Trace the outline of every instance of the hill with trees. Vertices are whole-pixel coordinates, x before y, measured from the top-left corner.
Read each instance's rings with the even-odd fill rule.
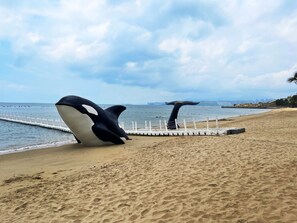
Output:
[[[270,108],[274,108],[289,107],[296,108],[297,106],[297,94],[296,94],[292,96],[288,96],[287,98],[282,98],[268,102],[251,103],[235,104],[232,106],[221,106],[225,108],[231,108],[229,107],[236,108],[257,108],[261,109]],[[289,78],[286,80],[290,83],[295,83],[297,86],[297,72],[295,72],[294,76]]]

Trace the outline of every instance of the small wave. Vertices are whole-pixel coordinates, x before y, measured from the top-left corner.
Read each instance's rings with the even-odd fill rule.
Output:
[[[2,155],[21,152],[32,150],[42,149],[54,147],[58,147],[64,145],[70,144],[75,142],[75,140],[68,140],[66,141],[56,142],[43,144],[37,145],[27,146],[15,149],[5,150],[0,151],[0,155]]]

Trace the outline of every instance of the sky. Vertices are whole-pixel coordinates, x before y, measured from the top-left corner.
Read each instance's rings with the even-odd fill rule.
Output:
[[[113,0],[0,0],[0,102],[46,102],[55,103],[62,97],[68,95],[78,95],[100,103],[114,104],[119,103],[143,104],[156,101],[185,100],[185,99],[209,101],[224,100],[252,100],[266,98],[274,99],[288,96],[297,93],[297,85],[285,81],[297,71],[297,0],[277,0],[269,1],[247,0]]]

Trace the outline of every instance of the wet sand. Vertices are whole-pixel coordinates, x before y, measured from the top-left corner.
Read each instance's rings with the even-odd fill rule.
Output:
[[[103,147],[85,148],[76,144],[0,156],[0,222],[194,222],[297,222],[297,109],[283,109],[257,115],[240,117],[221,122],[220,126],[245,127],[247,132],[238,135],[218,136],[154,137],[134,137],[124,145]]]

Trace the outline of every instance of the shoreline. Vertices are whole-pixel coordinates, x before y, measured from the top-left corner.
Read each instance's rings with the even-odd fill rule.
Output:
[[[232,108],[237,109],[267,109],[271,110],[276,109],[283,109],[283,107],[272,107],[268,106],[264,107],[250,106],[221,106],[221,108],[230,108],[234,109]]]
[[[46,149],[71,144],[77,141],[73,140],[70,140],[68,141],[58,141],[50,143],[39,144],[31,145],[26,145],[19,148],[10,149],[2,150],[0,152],[0,156],[8,154],[19,153],[20,153],[33,150]],[[273,109],[265,109],[265,111],[262,111],[256,114],[248,114],[232,116],[225,116],[218,119],[219,122],[224,121],[231,119],[253,115],[263,114],[264,113],[269,112]],[[197,120],[196,122],[197,126],[204,127],[205,120]],[[216,121],[216,119],[211,119],[210,118],[209,123],[211,123]],[[194,127],[193,126],[192,122],[188,122],[187,125],[188,123],[190,127]],[[37,127],[41,128],[45,128],[43,127],[37,126]],[[56,129],[55,129],[54,131],[61,131]],[[71,133],[70,133],[68,134],[73,134]]]
[[[297,204],[297,129],[297,109],[281,109],[254,115],[242,116],[223,121],[219,124],[228,127],[233,126],[246,128],[246,132],[241,134],[215,137],[211,136],[159,137],[134,137],[125,144],[120,146],[86,147],[76,144],[71,144],[58,147],[16,153],[0,156],[0,200],[1,222],[141,222],[281,222],[295,222],[297,218],[296,208]]]
[[[50,143],[40,144],[34,145],[30,145],[15,149],[4,150],[0,151],[0,156],[8,154],[20,153],[29,151],[34,150],[46,149],[51,148],[59,147],[65,145],[71,144],[75,142],[75,140],[69,140],[67,141],[61,141]]]

